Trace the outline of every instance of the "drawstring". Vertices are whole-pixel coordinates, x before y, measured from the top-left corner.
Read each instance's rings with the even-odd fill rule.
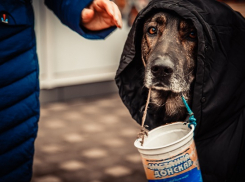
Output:
[[[144,124],[146,119],[147,111],[150,100],[151,90],[151,86],[149,89],[147,100],[143,114],[141,128],[141,130],[138,134],[138,138],[141,138],[141,141],[140,142],[142,147],[144,143],[144,137],[147,136],[148,136],[148,130],[145,128],[149,126],[145,125]],[[143,58],[143,57],[142,55],[142,61],[145,68],[146,66],[146,64]]]
[[[190,116],[188,120],[189,120],[188,125],[188,126],[191,130],[191,125],[195,126],[194,127],[194,130],[197,124],[196,123],[196,117],[195,119],[194,114],[187,103],[182,93],[181,97],[184,104],[188,112],[189,116]]]
[[[148,130],[146,129],[147,125],[144,125],[146,118],[148,106],[150,101],[151,89],[150,87],[149,90],[147,100],[143,114],[141,128],[141,130],[138,134],[138,138],[141,138],[141,142],[140,140],[141,146],[143,146],[144,140],[145,135],[148,136]]]

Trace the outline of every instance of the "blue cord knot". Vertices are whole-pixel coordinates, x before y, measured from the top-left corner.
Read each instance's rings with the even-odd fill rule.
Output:
[[[196,123],[196,117],[195,119],[194,115],[191,115],[189,118],[189,120],[188,127],[191,128],[191,125],[194,125],[194,129],[195,128],[197,124]]]
[[[194,127],[194,130],[197,124],[196,121],[196,117],[195,119],[194,114],[190,108],[183,95],[182,93],[181,98],[182,96],[182,100],[188,112],[189,116],[190,116],[188,120],[190,120],[188,122],[188,126],[191,130],[191,125],[195,126]]]

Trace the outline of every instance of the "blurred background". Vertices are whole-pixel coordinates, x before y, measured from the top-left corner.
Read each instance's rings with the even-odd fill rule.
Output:
[[[133,144],[140,129],[139,127],[131,117],[128,111],[119,98],[117,89],[114,80],[115,75],[126,38],[134,19],[142,8],[148,4],[149,0],[113,0],[118,4],[123,16],[123,28],[115,31],[105,40],[99,40],[93,41],[85,39],[65,26],[56,18],[52,12],[45,7],[43,1],[33,1],[33,6],[35,11],[36,23],[35,27],[37,40],[37,46],[40,65],[40,82],[41,92],[40,96],[41,106],[41,115],[39,125],[39,132],[35,145],[34,172],[32,182],[146,182],[144,171],[138,151]],[[222,1],[228,4],[235,10],[241,12],[245,17],[245,2],[240,0]]]

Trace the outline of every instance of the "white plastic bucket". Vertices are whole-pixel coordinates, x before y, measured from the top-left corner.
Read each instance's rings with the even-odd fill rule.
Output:
[[[137,139],[134,144],[140,153],[148,182],[202,182],[202,178],[197,155],[196,149],[193,137],[194,126],[190,129],[186,123],[180,122],[176,122],[168,125],[161,126],[150,131],[145,137],[143,147],[140,143],[141,139]]]

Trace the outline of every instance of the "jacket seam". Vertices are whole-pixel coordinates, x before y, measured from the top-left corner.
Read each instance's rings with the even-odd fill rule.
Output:
[[[7,87],[15,83],[20,81],[30,75],[36,72],[36,70],[33,71],[22,77],[17,79],[18,80],[15,80],[12,82],[2,86],[0,88],[1,89],[5,87]]]
[[[1,176],[0,177],[1,178],[10,174],[19,169],[20,167],[29,162],[33,159],[30,158],[26,161],[25,161],[13,169],[11,170],[12,171]],[[28,140],[24,141],[22,144],[31,139],[29,137]]]
[[[14,33],[17,34],[22,33],[20,32],[27,30],[25,29],[32,28],[28,25],[20,25],[18,26],[23,26],[23,30],[22,28],[20,31]],[[11,35],[7,36],[2,39],[0,39],[0,41],[6,40],[7,39],[13,37],[12,33]],[[9,27],[13,26],[17,26],[15,25],[8,25]],[[24,27],[25,27],[26,28],[24,28]]]
[[[30,116],[24,119],[19,121],[19,122],[14,125],[13,125],[8,129],[2,129],[5,131],[1,132],[0,130],[0,134],[3,134],[16,127],[20,125],[26,121],[36,116],[36,114],[31,114]],[[1,152],[0,155],[2,155]]]
[[[19,146],[23,144],[30,139],[34,137],[33,136],[29,136],[28,138],[24,140],[19,142],[15,145],[13,146],[8,150],[3,153],[0,154],[0,156],[5,154],[8,153],[13,150]],[[13,127],[12,127],[8,130],[3,133],[5,133],[10,130],[17,127],[18,126],[29,120],[34,117],[36,117],[36,115],[32,115],[32,116],[27,119],[26,119],[20,123],[16,125]]]
[[[8,106],[1,108],[0,109],[2,111],[11,107],[22,101],[26,99],[32,95],[35,94],[36,90],[37,89],[34,90],[29,94],[23,98],[22,98],[19,100],[15,102]]]
[[[7,58],[7,60],[6,60],[1,63],[0,62],[0,66],[4,64],[9,61],[10,61],[19,56],[27,52],[32,50],[35,46],[36,45],[30,45],[32,46],[27,48],[29,49],[25,49],[19,52],[16,52],[13,57],[12,55]]]

